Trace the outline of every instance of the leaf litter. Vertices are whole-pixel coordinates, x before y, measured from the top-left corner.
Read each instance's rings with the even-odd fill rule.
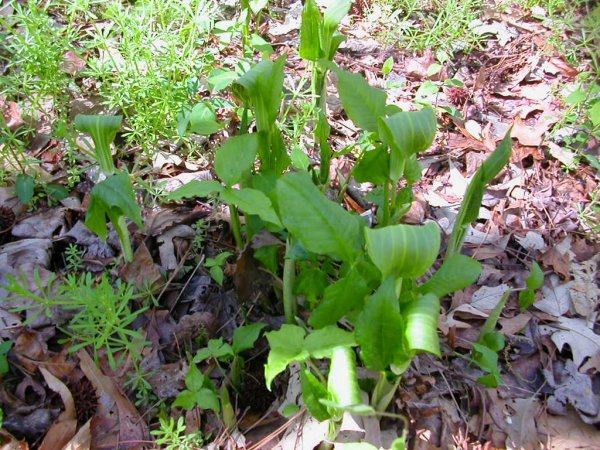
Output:
[[[380,49],[369,40],[372,25],[358,20],[344,31],[354,36],[341,50],[341,63],[363,72],[373,85],[387,86],[378,68],[391,53],[399,60],[391,74],[404,86],[387,89],[397,104],[410,103],[423,84],[443,82],[456,64],[467,91],[437,90],[433,98],[437,106],[461,107],[467,121],[443,116],[448,121],[434,147],[425,155],[424,176],[415,188],[427,202],[417,222],[430,217],[449,230],[468,182],[484,155],[510,126],[515,140],[514,157],[497,185],[490,187],[478,220],[469,233],[467,251],[483,263],[485,276],[477,287],[459,292],[444,302],[441,323],[449,358],[433,362],[422,356],[407,373],[396,402],[398,410],[407,415],[415,448],[443,447],[452,439],[465,449],[486,442],[498,447],[533,448],[546,444],[551,448],[594,447],[600,435],[592,426],[600,423],[598,380],[600,369],[600,336],[598,332],[598,251],[590,236],[583,233],[576,206],[590,204],[589,194],[597,185],[598,175],[587,171],[563,172],[561,165],[571,166],[575,156],[549,133],[560,123],[565,110],[554,90],[580,73],[559,55],[542,52],[535,35],[548,36],[546,25],[523,18],[501,19],[472,24],[473,31],[487,37],[488,48],[448,64],[432,75],[430,69],[436,61],[432,50],[418,57],[394,48]],[[198,331],[229,337],[241,312],[237,301],[258,299],[272,277],[263,278],[251,253],[244,251],[235,265],[236,292],[222,290],[199,265],[181,287],[164,282],[182,268],[195,233],[192,226],[197,218],[208,216],[211,223],[209,251],[215,253],[232,246],[226,235],[228,212],[211,210],[211,205],[196,205],[196,210],[181,213],[146,211],[146,232],[136,231],[137,249],[132,262],[120,269],[119,276],[126,280],[149,281],[152,290],[170,306],[168,310],[154,309],[141,320],[146,337],[153,345],[142,361],[151,372],[150,387],[158,398],[172,398],[184,388],[185,369],[178,345],[196,338]],[[30,325],[46,331],[36,333],[21,327],[20,318],[9,310],[16,305],[1,304],[2,337],[15,341],[10,356],[31,373],[19,381],[22,390],[35,390],[39,399],[34,403],[3,386],[0,403],[19,420],[7,420],[1,433],[19,448],[28,446],[10,435],[41,440],[41,448],[49,448],[56,435],[68,449],[87,444],[97,448],[132,448],[151,439],[142,411],[124,393],[123,379],[106,374],[82,349],[77,354],[79,361],[76,368],[72,356],[56,349],[54,326],[61,324],[57,316]],[[56,262],[61,240],[69,240],[85,248],[88,267],[106,268],[114,258],[115,250],[85,231],[81,220],[72,221],[68,208],[60,205],[29,214],[19,211],[9,239],[0,248],[1,276],[24,274],[34,288],[34,271],[42,271],[42,283],[59,267]],[[530,260],[540,261],[546,278],[533,309],[521,313],[513,297],[498,320],[510,341],[499,361],[506,384],[496,389],[474,384],[479,370],[453,355],[472,345],[487,317],[510,287],[522,289]],[[153,164],[167,193],[192,180],[213,179],[210,168],[161,151]],[[313,448],[327,438],[327,430],[306,415],[298,415],[270,440],[279,442],[274,448]],[[301,1],[282,9],[284,19],[268,21],[268,33],[284,46],[294,39],[300,24]],[[97,409],[91,422],[80,423],[73,385],[83,372],[97,395]],[[332,137],[340,149],[357,137],[355,127],[340,117],[341,105],[335,112],[333,128],[343,130]],[[0,98],[0,105],[9,129],[14,131],[25,123],[17,104]],[[72,52],[65,53],[62,70],[77,76],[85,68],[86,60]],[[281,320],[260,302],[256,319],[275,324]],[[0,196],[0,206],[17,209],[9,191]],[[261,436],[247,444],[249,448],[280,428],[268,425]],[[543,376],[544,383],[533,390],[528,375]],[[50,404],[51,391],[58,393],[63,405]],[[286,390],[280,390],[275,405],[295,386],[291,381]],[[513,379],[526,378],[520,388],[511,389]],[[211,431],[219,430],[219,424],[201,424]],[[576,239],[581,259],[577,257],[572,238]],[[343,168],[345,154],[336,163]],[[529,368],[521,362],[535,361]]]

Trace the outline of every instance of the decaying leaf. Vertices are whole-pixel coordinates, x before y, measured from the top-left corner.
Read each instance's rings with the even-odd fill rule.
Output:
[[[97,449],[111,449],[118,448],[127,449],[139,447],[139,443],[151,439],[146,423],[140,416],[134,405],[120,391],[114,379],[106,376],[98,368],[85,350],[79,350],[77,353],[82,371],[94,386],[98,399],[98,411],[92,419],[91,428],[93,447]]]
[[[600,335],[596,334],[587,324],[585,320],[577,318],[558,317],[557,324],[539,326],[541,334],[551,334],[551,338],[560,352],[564,349],[565,344],[569,345],[575,365],[579,368],[586,358],[590,357],[595,357],[600,351]]]
[[[61,448],[67,444],[75,434],[77,426],[77,417],[74,402],[71,393],[65,384],[55,377],[44,368],[39,368],[49,388],[58,393],[62,399],[65,410],[60,415],[57,420],[47,432],[39,448],[41,450],[51,450]]]

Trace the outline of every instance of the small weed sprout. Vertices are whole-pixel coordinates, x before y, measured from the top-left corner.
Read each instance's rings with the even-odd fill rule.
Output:
[[[82,270],[84,266],[83,258],[85,254],[85,249],[83,249],[77,245],[70,243],[65,250],[65,257],[66,267],[69,272],[78,272]]]
[[[204,442],[204,438],[200,432],[185,434],[186,426],[182,415],[176,420],[172,417],[161,416],[159,419],[160,428],[151,431],[151,434],[156,437],[156,444],[167,450],[193,450],[201,447]]]
[[[204,246],[205,238],[206,233],[208,229],[208,223],[204,219],[200,219],[192,225],[192,227],[196,233],[196,234],[192,242],[192,249],[196,254],[200,254]]]
[[[229,257],[233,254],[230,252],[222,252],[214,258],[207,258],[204,264],[205,268],[208,268],[211,276],[221,287],[223,283],[224,275],[222,266],[224,265],[228,257]]]

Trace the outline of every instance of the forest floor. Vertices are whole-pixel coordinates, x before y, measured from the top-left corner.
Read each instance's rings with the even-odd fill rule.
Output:
[[[129,2],[28,2],[3,0],[0,6],[0,123],[0,344],[0,448],[172,448],[314,449],[331,437],[327,423],[319,423],[302,408],[291,414],[288,405],[300,402],[299,371],[292,368],[266,389],[264,371],[269,345],[256,327],[256,344],[243,352],[241,388],[224,392],[237,364],[217,352],[240,325],[264,324],[264,331],[279,328],[285,321],[277,290],[281,275],[258,264],[251,251],[282,242],[272,234],[237,252],[228,208],[214,200],[167,202],[164,196],[192,180],[213,180],[213,153],[240,125],[239,103],[228,86],[265,50],[286,57],[283,114],[279,122],[295,168],[317,166],[311,132],[310,93],[303,87],[311,75],[297,51],[301,2],[273,2],[256,18],[255,54],[244,55],[236,8],[199,1]],[[403,223],[436,222],[447,238],[468,184],[484,160],[511,129],[512,153],[509,163],[485,192],[478,219],[468,231],[463,252],[483,264],[476,284],[442,298],[438,325],[443,357],[420,353],[406,371],[388,410],[397,417],[363,418],[338,425],[338,443],[363,441],[388,449],[395,437],[406,433],[409,448],[600,448],[600,231],[599,224],[600,62],[598,58],[600,7],[591,2],[577,6],[547,2],[516,5],[464,2],[470,9],[462,12],[460,2],[375,2],[356,2],[338,29],[347,37],[334,59],[341,68],[364,76],[370,85],[386,90],[388,102],[410,111],[417,105],[432,105],[439,125],[433,146],[418,156],[423,176],[414,186],[415,199]],[[91,191],[98,178],[98,167],[88,158],[89,138],[72,126],[76,114],[122,113],[125,122],[115,141],[119,168],[131,174],[143,223],[129,225],[135,251],[132,262],[125,262],[114,229],[105,242],[84,226]],[[330,75],[327,101],[331,148],[330,197],[339,198],[346,209],[364,215],[376,209],[359,182],[344,191],[364,135],[346,115]],[[496,324],[506,343],[496,356],[501,383],[493,388],[476,381],[486,373],[469,359],[480,331],[507,291],[524,289],[534,260],[544,272],[532,306],[520,309],[518,292],[511,293]],[[200,407],[181,408],[170,404],[190,387],[190,366],[199,361],[222,405],[220,415]],[[183,103],[207,102],[218,128],[209,133],[196,133],[182,117]],[[195,17],[192,25],[207,32],[187,41],[173,35],[190,36],[185,16]],[[191,360],[207,345],[210,357]],[[368,378],[367,370],[359,369],[359,378]]]

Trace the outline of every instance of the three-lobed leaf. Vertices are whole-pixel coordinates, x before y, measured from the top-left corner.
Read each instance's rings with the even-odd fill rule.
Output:
[[[269,344],[270,350],[265,368],[265,379],[268,390],[270,389],[272,381],[279,373],[283,372],[290,363],[294,361],[303,361],[308,357],[308,353],[304,348],[304,344],[305,330],[297,326],[288,324],[283,324],[280,330],[269,332],[265,334]]]

